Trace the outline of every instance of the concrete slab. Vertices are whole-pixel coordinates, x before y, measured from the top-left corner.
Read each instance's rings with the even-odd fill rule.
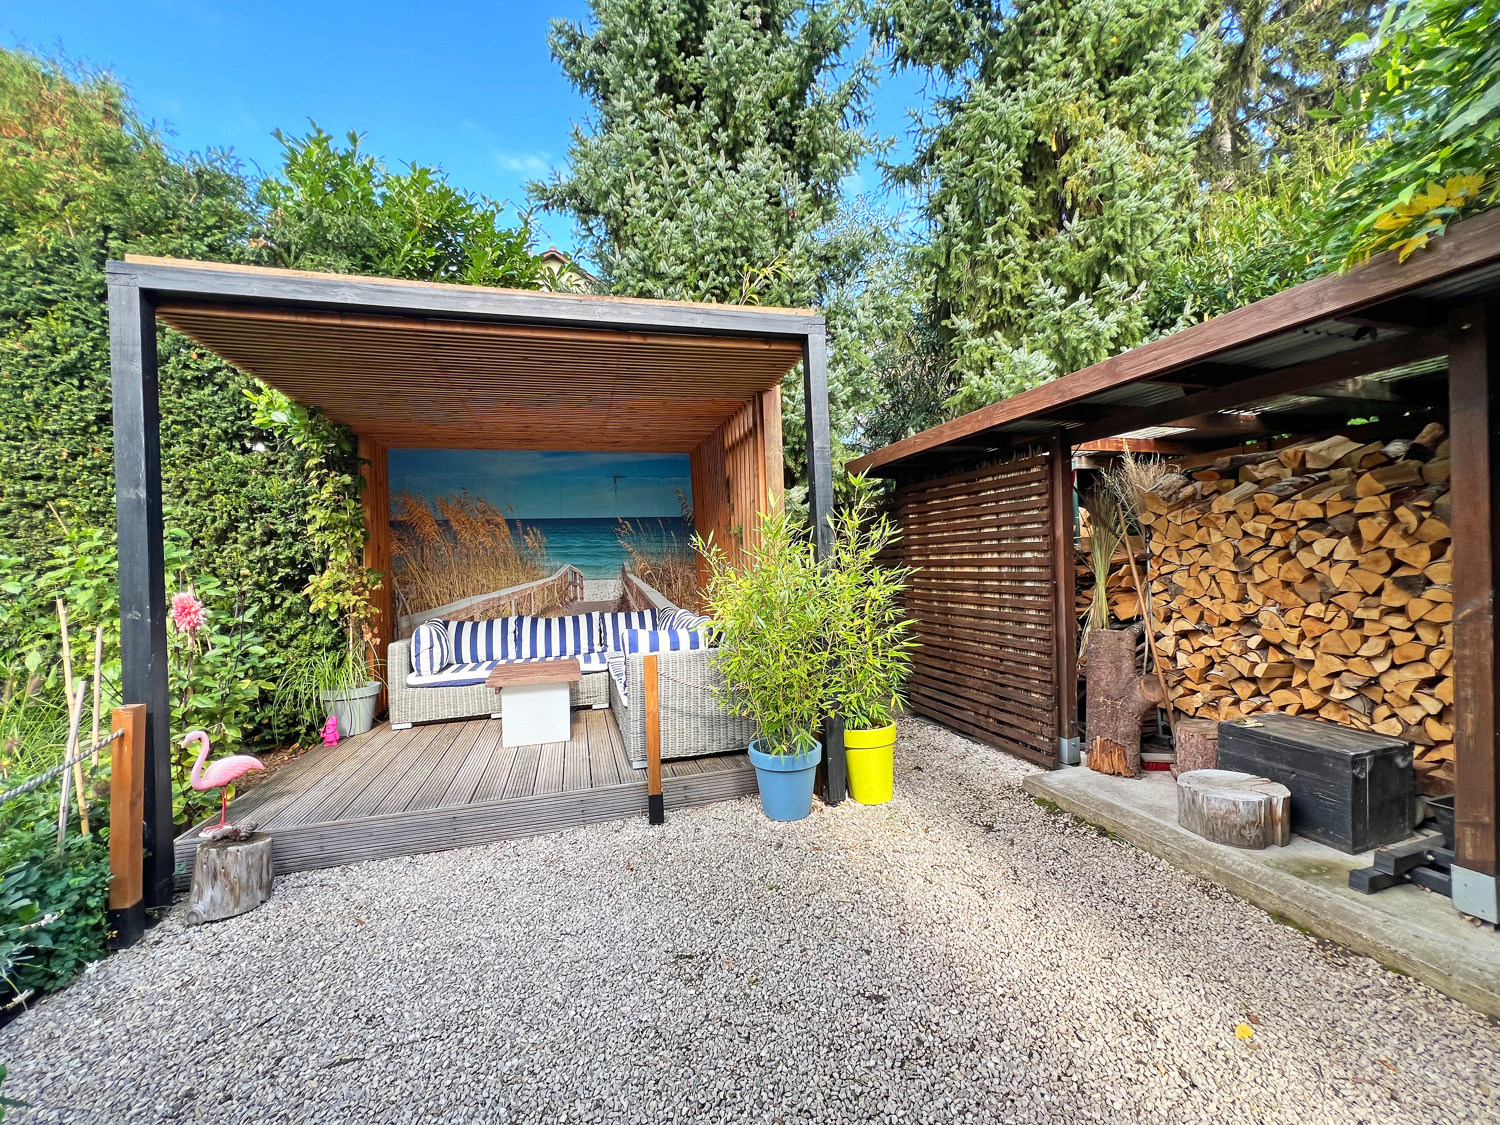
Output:
[[[1407,884],[1368,897],[1348,889],[1348,872],[1371,864],[1371,852],[1354,857],[1296,836],[1290,846],[1249,852],[1204,840],[1177,826],[1175,785],[1169,773],[1153,773],[1137,779],[1110,777],[1081,767],[1028,775],[1022,783],[1027,792],[1114,834],[1198,877],[1220,885],[1274,915],[1410,975],[1490,1016],[1500,1017],[1500,937],[1494,927],[1473,924],[1453,909],[1448,899]]]

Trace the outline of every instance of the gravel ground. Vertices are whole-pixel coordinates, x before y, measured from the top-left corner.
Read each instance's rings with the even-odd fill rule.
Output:
[[[283,877],[270,904],[246,917],[193,931],[174,914],[143,941],[0,1031],[0,1059],[12,1068],[4,1092],[31,1101],[15,1122],[973,1122],[1471,1122],[1500,1120],[1500,1027],[1414,981],[1283,926],[1242,902],[1029,800],[1019,786],[1029,767],[924,722],[904,727],[897,801],[880,809],[846,804],[789,827],[765,821],[753,799],[672,815],[660,830],[637,820],[500,845]]]

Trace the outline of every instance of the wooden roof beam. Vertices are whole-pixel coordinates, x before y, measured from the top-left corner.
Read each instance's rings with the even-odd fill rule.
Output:
[[[1224,387],[1207,390],[1153,406],[1123,410],[1073,436],[1076,444],[1156,426],[1172,425],[1196,415],[1215,414],[1282,395],[1308,392],[1308,388],[1411,364],[1447,354],[1447,336],[1442,329],[1419,335],[1405,336],[1340,353],[1308,363],[1261,374]]]

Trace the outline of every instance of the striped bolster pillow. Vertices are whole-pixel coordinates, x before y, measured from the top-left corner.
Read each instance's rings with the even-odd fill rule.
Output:
[[[412,670],[419,675],[434,675],[451,662],[447,623],[440,621],[423,623],[414,631],[411,641],[411,656]]]
[[[589,613],[560,617],[543,617],[523,616],[516,618],[517,655],[524,659],[568,657],[594,651],[597,647],[598,624],[596,614]]]
[[[640,630],[632,629],[626,631],[624,637],[624,651],[630,653],[654,653],[705,649],[709,647],[707,640],[701,632],[667,629],[659,630]]]
[[[463,621],[447,622],[451,661],[457,663],[469,663],[511,659],[515,654],[513,618],[502,618],[492,620],[471,622]]]
[[[666,629],[696,631],[703,631],[705,627],[711,624],[711,619],[688,610],[678,609],[661,622],[659,628]]]
[[[635,611],[603,613],[599,615],[601,626],[601,645],[604,650],[624,651],[624,633],[628,630],[648,630],[657,628],[656,610]]]

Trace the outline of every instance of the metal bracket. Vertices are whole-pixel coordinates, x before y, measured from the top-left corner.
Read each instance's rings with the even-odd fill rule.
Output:
[[[1059,738],[1059,759],[1061,765],[1076,766],[1081,763],[1081,744],[1082,740],[1079,736],[1070,738]]]
[[[1455,865],[1451,867],[1451,887],[1453,907],[1465,914],[1480,918],[1493,924],[1500,924],[1500,883],[1495,875],[1487,875]]]

